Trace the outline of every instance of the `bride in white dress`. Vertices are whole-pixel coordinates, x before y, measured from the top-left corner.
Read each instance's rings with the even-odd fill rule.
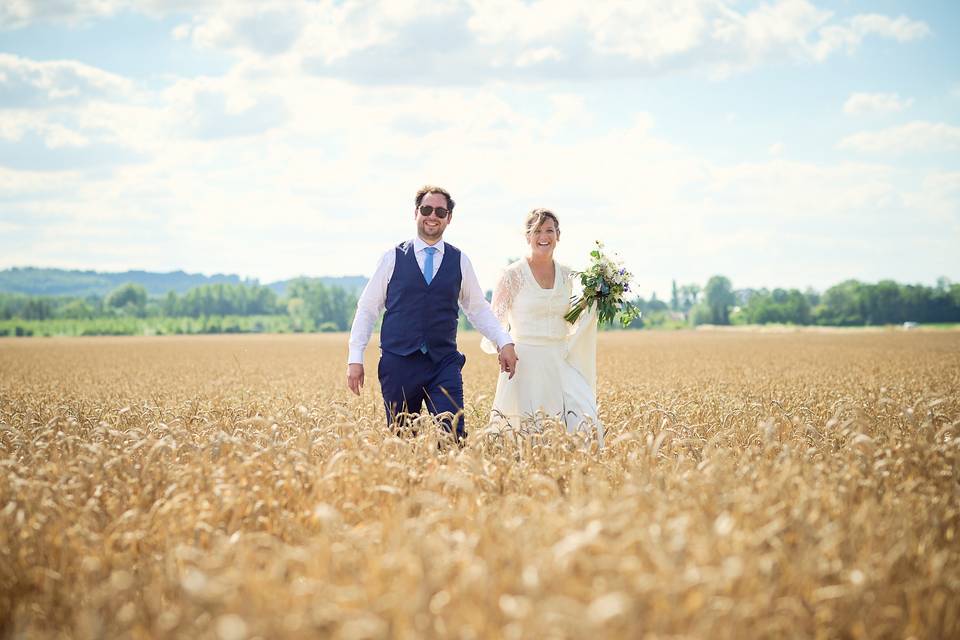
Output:
[[[570,325],[563,316],[569,311],[573,289],[573,274],[571,268],[554,262],[553,254],[560,237],[559,221],[554,213],[545,209],[534,209],[526,219],[526,237],[529,248],[528,255],[506,267],[494,290],[492,304],[494,312],[513,337],[518,358],[516,372],[512,378],[506,373],[500,374],[493,404],[491,422],[506,424],[518,431],[539,431],[543,417],[562,419],[569,433],[595,430],[599,445],[603,445],[603,429],[598,416],[596,397],[596,350],[597,322],[594,308],[583,312],[575,325]],[[484,338],[482,348],[489,353],[496,353],[495,346]]]

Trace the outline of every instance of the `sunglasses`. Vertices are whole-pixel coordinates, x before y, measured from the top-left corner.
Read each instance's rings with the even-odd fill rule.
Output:
[[[450,213],[448,209],[441,207],[435,207],[428,205],[419,205],[418,210],[422,216],[427,217],[433,214],[439,219],[443,219],[447,217],[448,213]]]

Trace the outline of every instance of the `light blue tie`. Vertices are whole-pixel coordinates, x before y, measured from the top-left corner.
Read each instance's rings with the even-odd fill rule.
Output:
[[[438,249],[434,247],[425,247],[426,256],[424,268],[424,277],[427,284],[430,284],[434,276],[434,256],[438,251]]]
[[[424,267],[424,278],[428,286],[431,282],[434,275],[434,256],[439,250],[435,247],[426,247],[425,249],[426,255]],[[423,343],[420,348],[420,351],[425,354],[428,352],[428,347],[426,343]]]

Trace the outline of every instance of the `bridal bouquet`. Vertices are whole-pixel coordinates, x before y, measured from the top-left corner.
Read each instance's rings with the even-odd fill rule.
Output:
[[[641,315],[640,311],[630,302],[624,299],[624,294],[629,292],[632,274],[625,269],[620,262],[603,253],[603,244],[597,240],[595,249],[590,253],[592,264],[584,271],[574,273],[580,277],[583,288],[583,294],[574,300],[570,309],[564,319],[573,324],[583,311],[597,304],[598,323],[612,322],[618,314],[624,328]]]

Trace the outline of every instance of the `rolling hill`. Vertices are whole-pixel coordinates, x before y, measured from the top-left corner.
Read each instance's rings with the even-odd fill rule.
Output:
[[[123,284],[132,283],[143,285],[150,296],[161,296],[172,290],[180,295],[197,286],[220,283],[255,285],[260,283],[255,279],[246,279],[234,274],[219,274],[207,275],[195,273],[187,273],[181,270],[166,273],[137,270],[118,272],[101,272],[90,270],[72,270],[32,267],[15,267],[0,271],[0,292],[31,295],[72,296],[105,295]],[[362,276],[343,276],[339,277],[319,277],[315,279],[327,284],[358,291],[365,285],[367,279]],[[284,294],[290,279],[270,283],[266,285],[280,295]]]

